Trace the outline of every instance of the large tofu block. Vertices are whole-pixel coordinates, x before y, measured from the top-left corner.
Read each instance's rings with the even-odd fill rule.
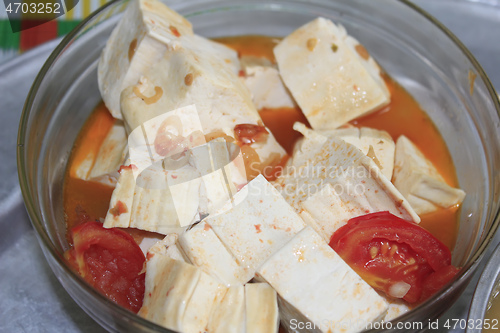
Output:
[[[254,277],[254,272],[239,264],[237,260],[227,249],[211,228],[204,220],[191,229],[180,235],[179,243],[183,251],[192,263],[208,274],[227,286],[238,285],[243,285]]]
[[[435,211],[441,208],[447,208],[461,204],[465,197],[465,192],[460,189],[454,188],[448,185],[435,167],[407,137],[401,135],[396,142],[395,164],[393,180],[394,184],[409,202],[417,214],[421,215]]]
[[[242,285],[238,285],[229,287],[223,298],[219,299],[214,306],[209,320],[207,332],[228,333],[245,333],[245,287]]]
[[[274,52],[281,76],[285,84],[302,110],[313,129],[334,129],[359,116],[364,115],[385,105],[390,102],[390,94],[380,74],[381,70],[365,49],[353,38],[348,35],[343,27],[323,18],[318,18],[301,27],[285,38],[275,47]]]
[[[283,300],[285,305],[281,310],[286,312],[282,316],[313,323],[320,332],[357,332],[365,328],[366,324],[380,320],[385,316],[388,305],[386,301],[354,272],[324,241],[312,228],[306,227],[289,242],[263,264],[258,270],[258,276],[272,286]]]
[[[146,274],[145,295],[143,305],[138,314],[143,317],[169,329],[187,333],[196,333],[205,331],[213,308],[217,302],[224,297],[227,289],[217,281],[194,266],[180,260],[173,259],[159,246],[148,253],[146,265]]]
[[[246,305],[245,309],[246,317],[246,333],[277,333],[279,328],[279,314],[277,298],[277,294],[275,290],[266,283],[250,283],[245,285],[245,297]]]
[[[245,267],[249,272],[253,272],[269,257],[278,250],[306,225],[281,195],[263,176],[259,175],[234,196],[234,200],[221,210],[219,214],[207,217],[204,221],[210,226],[221,241],[237,260],[240,266]]]
[[[262,126],[262,121],[247,89],[238,77],[239,61],[235,51],[223,45],[194,34],[189,22],[157,0],[133,0],[126,12],[124,18],[114,30],[99,62],[98,77],[100,90],[104,100],[114,117],[123,118],[128,134],[137,129],[152,142],[167,138],[173,140],[164,140],[160,148],[171,148],[168,143],[183,147],[196,133],[196,138],[215,137],[225,136],[235,140],[235,126],[243,124]],[[286,153],[270,132],[263,140],[247,145],[259,155],[257,161],[261,164],[259,169],[280,160]],[[188,107],[194,107],[197,112],[191,124],[187,124],[181,119],[168,130],[161,126],[161,118],[167,114]],[[194,124],[202,124],[193,132],[185,132]],[[158,127],[150,124],[158,122]]]
[[[396,188],[382,173],[372,158],[368,157],[356,147],[334,136],[326,137],[314,131],[306,131],[304,140],[289,163],[289,172],[279,177],[275,184],[287,201],[301,216],[312,227],[328,242],[334,232],[352,218],[374,212],[387,211],[403,219],[419,223],[420,219],[403,196]]]
[[[112,33],[101,56],[98,68],[98,82],[101,95],[107,107],[115,118],[122,119],[122,115],[120,111],[120,93],[128,86],[135,85],[145,70],[153,66],[168,49],[178,47],[179,41],[179,36],[193,36],[191,24],[179,14],[165,6],[160,1],[152,0],[131,1],[122,19]]]

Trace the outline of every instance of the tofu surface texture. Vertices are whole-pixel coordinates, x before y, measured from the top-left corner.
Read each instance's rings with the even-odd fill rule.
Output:
[[[275,47],[274,52],[282,79],[306,117],[313,129],[334,129],[360,116],[373,111],[389,103],[390,99],[390,94],[381,76],[381,71],[379,67],[363,46],[352,37],[347,35],[345,28],[326,19],[320,17],[304,25],[285,38]]]
[[[249,283],[245,285],[245,299],[246,305],[245,309],[246,317],[246,333],[277,333],[279,328],[279,314],[277,298],[277,294],[275,290],[266,283]]]
[[[295,323],[300,321],[315,324],[313,332],[358,332],[365,328],[366,324],[380,320],[385,316],[388,306],[387,302],[352,270],[324,241],[312,228],[306,227],[289,242],[263,264],[258,270],[258,276],[269,284],[276,290],[285,306],[281,307],[283,318],[295,318]]]
[[[447,208],[461,204],[465,197],[465,191],[448,185],[435,167],[422,153],[414,143],[404,136],[400,136],[396,143],[395,163],[393,181],[395,186],[407,199],[415,211],[419,215],[433,212],[441,208]]]
[[[258,110],[265,108],[271,109],[276,108],[284,108],[282,107],[292,108],[296,106],[296,104],[288,90],[284,85],[277,69],[270,66],[249,66],[245,68],[245,76],[243,80],[246,86],[250,90],[253,101]]]
[[[406,220],[419,223],[420,219],[403,196],[383,174],[373,160],[362,152],[356,147],[336,137],[326,137],[313,131],[306,131],[300,149],[295,151],[293,157],[286,168],[287,172],[280,176],[275,183],[276,187],[307,223],[311,226],[328,242],[335,231],[346,223],[351,218],[379,211],[387,211]]]
[[[246,326],[245,313],[245,287],[242,285],[238,285],[229,287],[223,298],[218,299],[214,307],[208,323],[208,332],[227,333],[245,333]]]
[[[116,120],[104,139],[97,153],[90,152],[84,160],[72,170],[71,174],[80,179],[96,181],[111,186],[115,186],[118,176],[118,171],[120,167],[124,162],[123,154],[127,144],[127,138],[123,122],[119,120]]]
[[[268,258],[278,250],[305,226],[304,222],[273,186],[260,174],[235,195],[232,201],[217,214],[208,217],[203,221],[210,226],[227,249],[237,260],[239,265],[252,273]]]
[[[320,130],[314,131],[306,127],[304,124],[298,122],[294,124],[294,128],[306,136],[315,135],[320,135],[326,137],[334,136],[343,140],[346,142],[355,146],[359,149],[366,155],[372,159],[382,172],[387,179],[392,179],[394,164],[395,144],[389,133],[385,131],[366,127],[358,128],[354,127],[331,130]],[[299,150],[301,143],[300,139],[295,146],[295,150]]]
[[[179,243],[183,251],[192,263],[208,274],[227,286],[238,285],[242,285],[251,280],[255,273],[244,266],[240,265],[235,256],[229,251],[207,223],[203,221],[179,236]]]
[[[173,259],[163,251],[160,246],[147,254],[145,294],[143,305],[137,314],[169,329],[181,332],[196,333],[205,331],[207,327],[213,307],[225,295],[227,288],[196,267],[181,260]]]

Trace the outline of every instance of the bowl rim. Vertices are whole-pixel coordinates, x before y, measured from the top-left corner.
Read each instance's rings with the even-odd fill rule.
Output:
[[[56,248],[42,225],[43,218],[37,213],[37,208],[31,196],[31,186],[27,176],[25,154],[25,139],[27,132],[27,127],[33,103],[42,82],[58,56],[80,32],[84,30],[87,24],[107,9],[121,2],[124,4],[132,0],[112,0],[99,8],[84,19],[69,33],[61,41],[47,59],[37,75],[30,89],[22,111],[18,133],[17,144],[17,165],[19,182],[24,201],[31,223],[36,230],[39,241],[61,268],[82,288],[100,301],[110,306],[112,311],[154,331],[172,332],[164,327],[147,320],[132,312],[116,304],[92,287],[78,274],[67,265],[66,261]],[[471,256],[465,266],[461,268],[459,274],[443,288],[442,292],[433,296],[410,311],[396,318],[393,322],[407,321],[415,313],[423,311],[431,304],[441,299],[451,292],[455,283],[466,280],[471,278],[492,240],[500,224],[500,203],[491,202],[496,206],[496,212],[491,211],[492,222],[490,227],[477,249]],[[500,119],[500,100],[488,76],[479,63],[467,48],[449,29],[427,12],[409,0],[396,0],[410,9],[414,11],[433,25],[455,44],[471,64],[473,68],[484,83],[487,89],[496,110],[496,114]],[[301,4],[321,4],[323,0],[289,0]],[[199,3],[224,3],[225,0],[194,0]],[[256,4],[268,4],[268,1],[258,0]],[[238,0],[231,3],[237,6]],[[283,0],[274,0],[273,2],[283,2]]]
[[[487,306],[491,298],[494,288],[498,286],[500,275],[500,242],[493,251],[487,262],[485,267],[480,276],[473,294],[471,304],[468,313],[468,320],[472,320],[476,323],[476,320],[483,320],[487,310]],[[481,329],[474,327],[475,328],[465,330],[468,333],[480,333]]]

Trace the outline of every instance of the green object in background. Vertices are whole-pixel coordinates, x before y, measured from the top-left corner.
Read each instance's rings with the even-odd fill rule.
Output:
[[[8,20],[0,20],[0,49],[5,50],[18,50],[19,48],[20,32],[14,33],[12,32],[11,25]],[[12,24],[21,26],[21,20],[13,20]]]
[[[68,33],[76,27],[80,22],[80,20],[71,20],[69,21],[57,21],[58,25],[57,26],[57,35],[60,36],[66,35]]]

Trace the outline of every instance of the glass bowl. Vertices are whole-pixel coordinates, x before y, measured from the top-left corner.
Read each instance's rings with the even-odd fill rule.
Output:
[[[410,332],[408,328],[396,330],[397,322],[427,322],[438,317],[455,301],[466,286],[498,226],[500,173],[494,167],[500,163],[499,102],[492,86],[483,70],[467,49],[441,24],[408,1],[381,0],[377,1],[355,0],[247,0],[243,1],[223,0],[190,0],[168,3],[171,7],[187,17],[193,24],[196,33],[209,37],[251,34],[285,36],[303,24],[319,16],[323,16],[341,24],[369,50],[391,76],[407,89],[428,113],[445,139],[455,164],[460,186],[468,194],[461,208],[459,234],[453,254],[453,264],[462,267],[460,274],[438,294],[393,322],[392,331]],[[62,255],[68,247],[63,207],[63,181],[67,163],[74,141],[84,122],[101,99],[97,85],[97,64],[101,51],[127,4],[126,0],[110,2],[84,21],[62,41],[49,58],[34,82],[26,102],[21,119],[18,141],[18,162],[20,182],[26,206],[43,251],[52,269],[66,290],[87,313],[109,331],[132,332],[165,330],[112,303],[92,288],[68,267]]]
[[[494,250],[485,267],[480,277],[474,293],[468,315],[468,322],[473,324],[467,327],[466,333],[481,333],[483,325],[487,324],[492,325],[492,320],[488,323],[485,319],[488,307],[496,296],[495,302],[499,302],[499,298],[498,294],[500,291],[500,243]],[[497,323],[497,328],[500,323]]]

